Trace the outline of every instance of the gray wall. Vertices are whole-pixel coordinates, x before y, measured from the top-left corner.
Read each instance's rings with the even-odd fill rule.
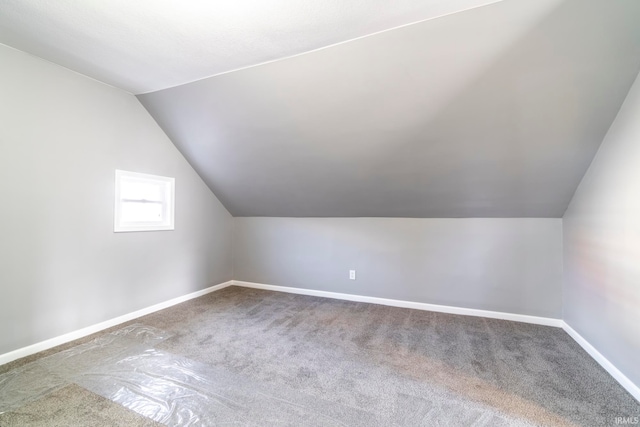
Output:
[[[389,31],[302,55],[206,79],[138,97],[234,216],[253,217],[382,217],[442,218],[461,217],[561,217],[640,69],[640,0],[563,0],[510,0]]]
[[[564,301],[563,314],[564,320],[637,385],[640,386],[640,365],[637,360],[640,352],[640,76],[634,84],[577,191],[564,217],[564,259],[565,279],[563,291]]]
[[[268,284],[489,310],[561,318],[562,258],[562,219],[409,219],[387,218],[293,218],[237,217],[235,221],[234,246],[234,279]],[[348,280],[348,269],[357,269],[357,281]]]
[[[0,317],[0,354],[5,352],[106,320],[231,279],[232,275],[232,217],[213,195],[134,96],[0,44]],[[113,233],[114,172],[115,168],[176,177],[176,230],[161,232]]]

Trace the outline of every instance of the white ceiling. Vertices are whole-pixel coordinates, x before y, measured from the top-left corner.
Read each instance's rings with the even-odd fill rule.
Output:
[[[198,0],[0,0],[0,42],[136,94],[145,93],[167,88],[237,69],[302,53],[391,28],[496,2],[495,0]]]

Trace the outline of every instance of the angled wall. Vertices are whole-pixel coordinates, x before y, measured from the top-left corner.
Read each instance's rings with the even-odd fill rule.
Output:
[[[413,218],[490,217],[561,217],[640,68],[640,1],[632,0],[509,0],[370,36],[314,52],[139,96],[142,103],[234,216],[295,217],[409,217]]]
[[[554,318],[561,318],[562,258],[562,219],[515,218],[418,219],[398,218],[296,218],[236,217],[234,237],[234,280],[348,294]],[[349,280],[349,269],[356,269],[356,281]]]
[[[563,291],[564,304],[563,315],[565,322],[581,335],[640,388],[640,365],[637,358],[640,353],[640,122],[640,78],[637,78],[591,165],[578,188],[564,217],[564,265],[565,279]]]
[[[134,96],[0,44],[0,236],[0,354],[91,325],[231,279],[232,273],[232,217],[209,190]],[[176,230],[167,232],[113,233],[114,172],[115,168],[176,177]]]

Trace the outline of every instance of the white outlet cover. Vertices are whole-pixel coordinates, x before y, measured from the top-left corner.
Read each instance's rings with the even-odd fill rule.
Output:
[[[349,272],[349,276],[350,280],[356,280],[356,270],[350,270]]]

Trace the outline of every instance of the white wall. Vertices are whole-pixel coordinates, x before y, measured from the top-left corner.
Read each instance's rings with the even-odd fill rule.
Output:
[[[0,44],[0,354],[137,310],[232,278],[232,217],[213,195],[134,96]],[[129,233],[113,233],[114,172],[115,168],[176,177],[176,231]]]
[[[563,316],[566,323],[578,332],[632,381],[640,387],[640,253],[640,76],[635,82],[591,165],[577,190],[564,218],[564,267],[565,271]]]
[[[561,318],[562,260],[562,219],[533,219],[529,218],[495,219],[484,218],[466,219],[348,218],[296,218],[236,217],[235,222],[234,244],[235,280],[369,296],[555,318]],[[349,269],[357,269],[357,281],[348,280]]]

